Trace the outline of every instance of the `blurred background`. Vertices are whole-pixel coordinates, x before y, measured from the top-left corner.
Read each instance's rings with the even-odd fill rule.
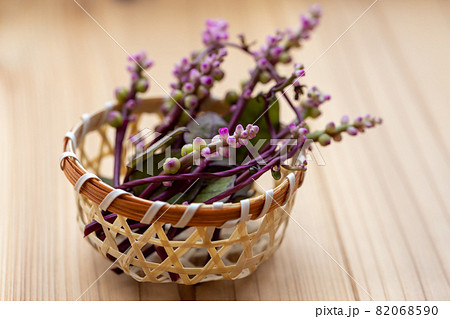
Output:
[[[150,74],[168,90],[173,64],[202,45],[200,36],[206,18],[223,18],[229,21],[232,40],[240,31],[259,44],[277,29],[297,26],[300,12],[306,12],[312,1],[242,1],[103,0],[93,1],[11,1],[1,0],[0,5],[0,277],[0,300],[75,300],[84,292],[83,300],[368,300],[448,300],[450,296],[450,222],[449,159],[450,81],[449,2],[444,0],[416,1],[385,0],[375,1],[321,1],[324,13],[321,24],[303,48],[293,55],[309,69],[305,80],[308,85],[317,85],[333,97],[324,107],[324,116],[312,126],[319,128],[331,120],[338,121],[343,113],[353,118],[368,113],[384,118],[384,125],[355,138],[345,136],[343,142],[321,149],[326,166],[310,165],[304,186],[300,189],[292,216],[301,226],[291,222],[280,250],[252,276],[238,281],[207,283],[192,287],[138,283],[127,277],[109,272],[96,281],[110,264],[83,240],[77,225],[72,188],[59,169],[58,162],[64,134],[80,120],[80,115],[98,110],[113,97],[114,87],[128,84],[125,50],[131,54],[144,48],[155,62]],[[214,92],[220,97],[228,89],[238,87],[240,80],[247,77],[251,60],[235,51],[230,53],[225,65],[227,76]],[[148,96],[162,96],[165,92],[153,82]],[[287,110],[282,115],[286,121],[294,116]]]

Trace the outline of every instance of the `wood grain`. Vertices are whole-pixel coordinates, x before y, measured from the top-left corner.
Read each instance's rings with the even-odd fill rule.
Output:
[[[307,75],[307,84],[317,84],[334,97],[326,107],[327,119],[338,120],[342,112],[354,116],[369,112],[385,119],[383,126],[357,138],[345,137],[344,143],[321,149],[326,166],[311,164],[304,184],[298,195],[292,221],[280,250],[252,276],[233,282],[216,282],[187,287],[170,284],[141,284],[108,271],[97,281],[110,264],[83,240],[75,220],[76,210],[71,187],[59,169],[58,158],[62,150],[62,137],[79,119],[81,113],[95,111],[111,98],[114,86],[127,83],[124,51],[72,1],[0,1],[0,198],[0,300],[185,300],[371,300],[450,300],[450,229],[449,154],[450,84],[448,1],[379,1],[319,60],[314,62],[373,1],[323,1],[324,17],[320,27],[296,58],[307,66],[313,64]],[[244,30],[250,39],[262,40],[276,28],[297,24],[298,12],[304,11],[311,1],[154,1],[78,1],[129,53],[145,48],[157,62],[151,74],[165,88],[171,80],[170,71],[174,62],[201,44],[199,34],[207,17],[221,16],[230,22],[232,35]],[[245,77],[249,61],[237,53],[231,55],[227,63],[228,76],[216,92],[221,95],[228,87],[237,87],[238,79]],[[161,96],[165,92],[153,82],[150,96]],[[321,119],[313,126],[320,127],[327,120]],[[293,115],[286,111],[281,117],[288,119]]]

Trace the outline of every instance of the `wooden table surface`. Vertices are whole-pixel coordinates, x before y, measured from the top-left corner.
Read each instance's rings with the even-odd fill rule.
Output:
[[[96,281],[110,264],[84,241],[76,223],[76,208],[71,187],[57,166],[62,147],[62,137],[79,119],[80,114],[100,109],[106,100],[111,100],[113,87],[127,83],[126,54],[74,1],[1,1],[0,9],[0,300],[75,300],[84,292],[83,300],[371,300],[450,300],[450,197],[449,186],[450,82],[449,1],[378,1],[341,37],[342,33],[371,5],[372,1],[323,1],[324,15],[320,27],[303,49],[295,54],[297,60],[311,67],[306,78],[307,84],[316,84],[334,97],[325,107],[327,120],[338,120],[344,112],[354,117],[368,113],[384,117],[384,125],[357,138],[345,137],[343,143],[320,149],[326,166],[310,165],[304,186],[299,192],[292,216],[298,223],[291,222],[280,250],[252,276],[233,282],[213,282],[190,287],[167,284],[138,283],[124,275],[118,276],[109,271]],[[200,34],[206,17],[223,17],[230,22],[232,36],[243,30],[249,38],[261,40],[278,27],[296,26],[299,12],[305,11],[310,1],[79,1],[79,3],[130,53],[145,48],[156,63],[151,73],[160,84],[170,83],[173,63],[200,45]],[[245,76],[249,64],[235,51],[227,62],[228,77],[216,92],[221,93]],[[164,92],[153,83],[150,96],[161,96]],[[286,111],[284,119],[293,116]]]

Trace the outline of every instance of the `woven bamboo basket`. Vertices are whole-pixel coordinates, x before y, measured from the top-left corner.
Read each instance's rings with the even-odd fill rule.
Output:
[[[115,265],[136,280],[142,282],[172,282],[176,273],[176,283],[190,285],[213,280],[233,280],[247,276],[256,270],[259,265],[273,254],[282,242],[295,197],[295,191],[303,184],[304,172],[289,173],[283,172],[282,178],[275,182],[273,189],[257,192],[255,196],[237,203],[226,203],[179,205],[144,200],[124,191],[113,188],[98,178],[101,174],[103,163],[113,158],[113,129],[105,124],[108,112],[119,107],[110,103],[102,110],[95,113],[82,115],[82,121],[66,134],[64,141],[64,151],[60,159],[60,166],[70,183],[74,186],[78,212],[78,220],[81,230],[94,221],[98,222],[100,230],[89,234],[86,238],[104,257],[115,261]],[[132,134],[141,130],[140,119],[146,114],[158,114],[162,99],[154,98],[144,100],[138,106],[135,113],[138,117],[130,129]],[[86,143],[85,138],[88,134],[98,140],[94,153],[85,147]],[[166,255],[165,260],[155,253],[156,249]],[[221,229],[219,237],[213,235],[217,227]],[[209,108],[221,111],[220,105],[213,105]],[[180,227],[189,227],[181,232],[176,231]],[[137,223],[148,227],[135,228]],[[111,214],[117,214],[111,220]],[[172,230],[168,230],[172,224]]]

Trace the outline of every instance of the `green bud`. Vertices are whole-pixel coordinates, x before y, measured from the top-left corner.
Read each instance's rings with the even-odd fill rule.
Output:
[[[331,122],[326,125],[325,132],[329,134],[333,134],[336,130],[336,127],[334,123],[335,122]]]
[[[338,134],[333,135],[333,140],[338,142],[342,140],[342,136],[339,132]]]
[[[225,97],[225,102],[230,105],[232,105],[236,103],[238,99],[238,93],[237,95],[236,91],[228,91]]]
[[[163,163],[163,170],[168,174],[176,174],[180,168],[181,167],[181,163],[179,159],[175,158],[168,158],[165,161],[164,165]]]
[[[196,137],[193,141],[193,150],[195,150],[197,151],[202,149],[207,146],[207,144],[205,140],[199,137]]]
[[[196,93],[198,98],[201,99],[205,98],[207,95],[208,97],[209,91],[205,86],[201,85],[197,88],[197,89]]]
[[[181,150],[181,155],[184,156],[192,152],[193,152],[193,144],[187,144],[183,146]]]
[[[198,103],[198,99],[196,95],[190,94],[191,95],[187,95],[184,99],[184,105],[188,108],[194,108]]]
[[[123,125],[123,118],[120,112],[115,110],[113,111],[111,111],[108,115],[107,121],[112,127],[117,128]]]
[[[136,83],[136,85],[135,87],[137,92],[143,93],[146,92],[149,86],[149,84],[148,80],[144,78],[140,78]]]
[[[273,167],[272,168],[271,170],[272,176],[275,180],[279,180],[281,177],[281,170],[279,166],[277,165]]]
[[[269,82],[271,79],[271,77],[269,73],[270,72],[265,71],[261,72],[261,73],[259,77],[259,81],[264,84]]]
[[[180,102],[183,96],[183,92],[180,90],[174,90],[172,93],[172,97],[175,101]]]
[[[218,81],[222,80],[224,76],[224,72],[218,69],[214,69],[212,73],[212,76],[214,80]]]
[[[282,63],[287,63],[291,62],[291,58],[288,52],[284,52],[280,54],[279,61]]]
[[[331,142],[331,138],[328,134],[324,133],[319,136],[318,141],[319,142],[321,146],[326,146],[330,144]]]
[[[309,107],[306,109],[305,116],[306,117],[310,117],[314,119],[320,116],[321,114],[321,110],[320,112],[319,108],[313,107]]]
[[[128,89],[127,89],[123,87],[120,87],[115,90],[115,92],[116,98],[119,103],[123,103],[126,99],[129,93]]]
[[[249,168],[249,171],[251,175],[253,175],[258,172],[258,169],[255,167],[253,166]]]

